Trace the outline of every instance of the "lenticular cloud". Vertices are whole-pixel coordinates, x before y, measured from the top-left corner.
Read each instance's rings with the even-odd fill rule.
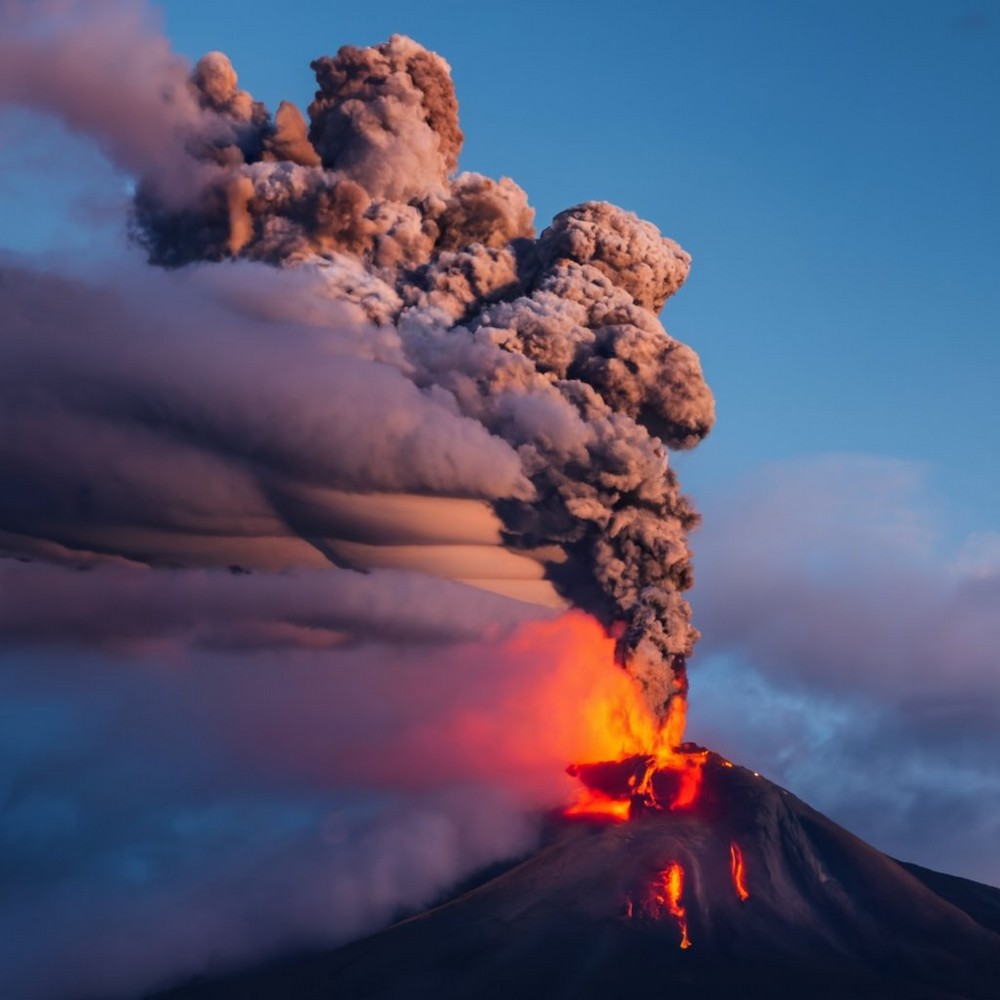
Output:
[[[527,195],[511,180],[457,172],[462,137],[448,63],[402,35],[367,50],[348,46],[312,62],[318,87],[307,116],[285,101],[273,115],[244,89],[225,54],[208,53],[185,76],[154,34],[141,34],[140,59],[115,16],[121,4],[99,4],[91,20],[65,13],[41,23],[21,4],[7,3],[0,95],[56,114],[99,139],[111,158],[137,177],[131,226],[150,262],[168,271],[136,275],[109,291],[48,276],[8,274],[0,289],[8,324],[0,385],[11,433],[0,448],[5,475],[14,485],[0,507],[6,551],[78,564],[110,561],[174,569],[224,567],[249,571],[330,570],[371,589],[369,575],[414,575],[450,582],[441,603],[454,617],[484,601],[454,591],[489,591],[506,621],[576,604],[619,635],[619,656],[660,712],[686,688],[684,661],[697,637],[683,592],[693,582],[686,534],[698,519],[669,466],[668,449],[692,448],[711,428],[714,404],[694,351],[668,336],[655,315],[687,277],[690,256],[650,224],[607,203],[584,203],[560,213],[536,239]],[[100,55],[142,86],[130,87],[121,102],[105,101]]]

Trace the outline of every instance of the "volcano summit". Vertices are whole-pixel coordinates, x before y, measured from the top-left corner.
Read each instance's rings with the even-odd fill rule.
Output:
[[[463,137],[448,63],[404,35],[312,61],[317,90],[305,113],[285,101],[272,113],[241,86],[230,59],[212,51],[190,68],[153,29],[140,0],[0,0],[0,100],[58,116],[127,173],[132,254],[100,274],[0,260],[0,588],[0,627],[10,642],[26,751],[12,778],[7,873],[22,893],[0,935],[14,997],[134,996],[212,970],[267,966],[175,990],[173,998],[603,997],[652,992],[684,997],[867,996],[987,998],[997,985],[997,899],[994,891],[900,865],[866,846],[769,782],[685,741],[689,657],[699,637],[686,596],[694,581],[689,536],[700,516],[681,489],[671,454],[698,446],[714,425],[714,401],[695,351],[666,332],[658,313],[687,280],[691,257],[649,222],[602,200],[572,205],[537,232],[526,193],[511,179],[458,171]],[[502,858],[523,860],[448,902],[359,940]]]
[[[517,997],[573,1000],[659,995],[691,1000],[835,1000],[995,1000],[1000,982],[1000,890],[897,862],[875,850],[766,779],[709,752],[698,802],[682,810],[641,810],[624,823],[592,816],[551,825],[547,844],[533,856],[446,903],[334,952],[291,958],[227,978],[208,980],[156,996],[158,1000],[324,1000],[331,997],[373,1000],[452,1000]]]

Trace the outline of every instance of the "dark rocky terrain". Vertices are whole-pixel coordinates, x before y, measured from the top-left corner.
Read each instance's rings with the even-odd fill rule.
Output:
[[[872,998],[900,1000],[993,999],[1000,997],[1000,890],[890,859],[769,781],[710,754],[697,806],[684,812],[647,812],[623,824],[585,819],[555,822],[546,844],[530,858],[437,907],[339,949],[287,958],[221,978],[200,980],[157,995],[157,1000],[462,1000],[466,998],[595,998],[654,996],[698,1000],[766,998]],[[683,886],[673,910],[664,895],[664,873],[676,864],[683,868]],[[740,900],[732,870],[732,844],[742,853],[747,900]],[[682,948],[680,906],[691,946]]]

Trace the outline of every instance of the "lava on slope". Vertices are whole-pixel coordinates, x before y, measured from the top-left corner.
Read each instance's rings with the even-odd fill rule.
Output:
[[[738,844],[734,842],[730,845],[730,854],[732,881],[737,894],[741,901],[749,900],[749,892],[746,886],[746,879],[745,868],[742,851]]]
[[[870,998],[995,1000],[1000,979],[1000,934],[988,927],[1000,914],[1000,891],[935,874],[938,883],[878,852],[776,785],[711,753],[705,753],[699,799],[686,809],[642,809],[627,822],[554,816],[546,845],[526,861],[445,904],[335,951],[287,959],[256,970],[162,994],[161,1000],[313,1000],[339,998],[458,1000],[462,998],[590,998],[655,994],[688,1000],[767,998]]]
[[[631,892],[626,898],[626,915],[633,920],[638,914],[658,921],[668,915],[676,919],[679,932],[679,948],[684,949],[691,947],[685,908],[683,904],[684,884],[684,870],[680,862],[672,861],[662,870],[657,872],[651,883],[643,887],[638,908]]]

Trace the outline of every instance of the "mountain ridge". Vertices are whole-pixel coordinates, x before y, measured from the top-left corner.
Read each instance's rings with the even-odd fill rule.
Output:
[[[328,952],[282,959],[257,968],[156,993],[156,1000],[388,1000],[484,998],[596,998],[662,989],[680,1000],[753,1000],[766,997],[893,998],[900,1000],[995,1000],[1000,982],[1000,890],[894,860],[842,828],[781,787],[709,753],[700,798],[691,810],[642,814],[622,824],[587,817],[554,822],[548,842],[532,856],[458,896],[370,936]],[[739,855],[748,898],[742,900],[734,871]]]

